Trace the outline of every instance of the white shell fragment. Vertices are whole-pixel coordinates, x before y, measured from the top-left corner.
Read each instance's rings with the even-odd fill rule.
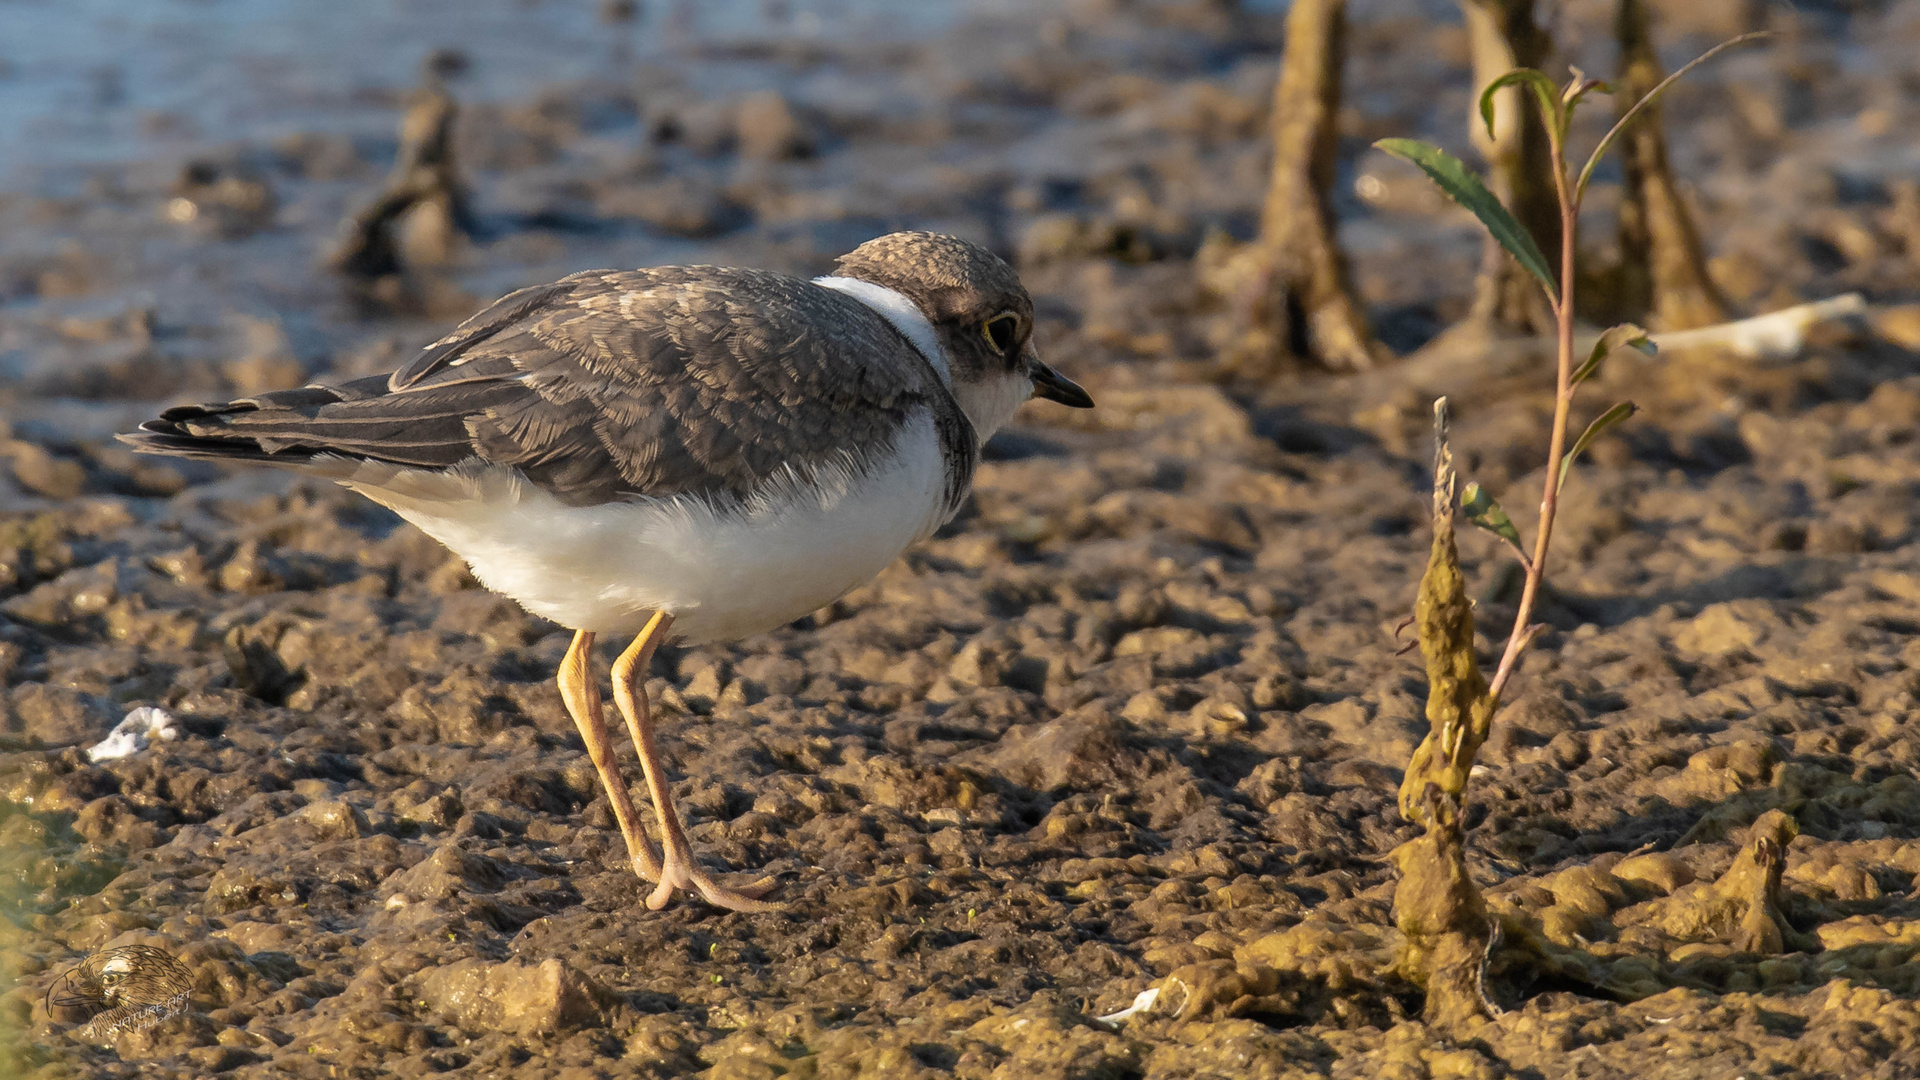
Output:
[[[1111,1024],[1119,1024],[1137,1015],[1150,1011],[1160,994],[1160,987],[1152,987],[1139,993],[1129,1007],[1097,1018],[1101,1022]]]
[[[1651,339],[1663,351],[1707,347],[1723,347],[1744,358],[1766,360],[1791,359],[1803,349],[1808,330],[1822,322],[1864,314],[1867,307],[1864,297],[1857,293],[1849,293],[1824,300],[1803,304],[1755,317],[1693,330],[1654,334]]]
[[[101,742],[87,750],[89,759],[96,763],[124,758],[144,750],[155,740],[171,741],[180,737],[180,731],[174,717],[162,707],[142,706],[129,711],[120,723]]]

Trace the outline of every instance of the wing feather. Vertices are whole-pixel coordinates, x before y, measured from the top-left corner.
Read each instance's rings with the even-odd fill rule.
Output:
[[[124,439],[147,452],[301,465],[324,453],[440,470],[475,460],[512,469],[571,504],[603,502],[629,494],[745,497],[784,469],[867,463],[917,408],[931,408],[957,471],[956,499],[970,480],[974,459],[972,431],[938,377],[893,327],[863,303],[795,278],[761,271],[690,267],[583,273],[501,298],[392,373],[333,386],[312,386],[226,402],[173,408]]]

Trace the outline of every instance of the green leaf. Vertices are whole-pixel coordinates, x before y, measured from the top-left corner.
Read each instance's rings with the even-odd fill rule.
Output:
[[[1523,562],[1528,561],[1520,535],[1507,514],[1497,501],[1475,482],[1469,482],[1463,490],[1461,498],[1461,510],[1470,523],[1497,536],[1511,545],[1521,556]]]
[[[1767,31],[1755,31],[1722,42],[1665,78],[1626,112],[1601,139],[1582,168],[1575,186],[1573,199],[1576,206],[1582,201],[1592,174],[1602,158],[1630,122],[1651,105],[1674,83],[1693,69],[1726,50],[1754,41],[1773,36]]]
[[[1631,417],[1637,410],[1637,406],[1630,401],[1616,404],[1598,417],[1590,424],[1563,458],[1556,490],[1563,489],[1572,466],[1580,454],[1605,430]]]
[[[1377,148],[1417,165],[1453,200],[1473,213],[1501,245],[1541,282],[1550,298],[1558,303],[1558,290],[1547,262],[1533,238],[1474,174],[1458,159],[1435,146],[1418,140],[1389,137],[1374,143]]]
[[[1631,347],[1650,356],[1657,354],[1657,348],[1643,328],[1630,323],[1623,323],[1610,328],[1602,334],[1595,344],[1589,356],[1571,376],[1571,385],[1577,385],[1598,372],[1599,365],[1614,351],[1623,347]]]
[[[1564,136],[1566,126],[1559,90],[1545,74],[1535,69],[1523,68],[1508,71],[1491,82],[1483,91],[1479,101],[1479,110],[1490,138],[1494,137],[1495,94],[1508,86],[1524,84],[1533,91],[1542,111],[1542,118],[1549,130]]]

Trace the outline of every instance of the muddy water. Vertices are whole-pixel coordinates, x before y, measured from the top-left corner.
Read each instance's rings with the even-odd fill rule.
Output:
[[[0,13],[71,52],[64,66],[8,37],[0,126],[21,177],[0,201],[0,730],[5,1072],[41,1076],[952,1076],[973,1077],[1908,1076],[1920,1072],[1920,782],[1920,511],[1919,203],[1902,170],[1914,147],[1914,4],[1772,15],[1782,41],[1711,71],[1672,100],[1675,157],[1695,190],[1717,275],[1747,312],[1860,288],[1871,316],[1816,331],[1798,355],[1770,361],[1678,355],[1607,371],[1588,407],[1631,395],[1644,411],[1594,450],[1569,483],[1549,625],[1485,751],[1468,845],[1491,904],[1530,924],[1565,967],[1490,969],[1497,1018],[1459,1042],[1417,1024],[1419,994],[1389,973],[1395,784],[1423,729],[1421,668],[1392,639],[1424,560],[1424,432],[1432,394],[1454,398],[1456,456],[1529,527],[1549,383],[1524,348],[1248,389],[1208,378],[1210,319],[1190,261],[1210,228],[1244,236],[1257,214],[1277,27],[1269,10],[1174,1],[936,8],[829,3],[693,8],[683,47],[660,48],[674,4],[613,24],[585,5],[334,5],[353,19],[240,2],[84,9],[15,3]],[[903,224],[957,231],[1008,252],[1037,296],[1042,350],[1103,406],[1071,417],[1035,404],[995,443],[963,517],[873,582],[799,625],[732,647],[664,650],[650,675],[695,844],[711,861],[780,878],[784,912],[737,917],[684,902],[652,914],[550,678],[567,635],[484,592],[432,542],[346,492],[273,474],[134,459],[107,438],[162,405],[389,368],[492,295],[584,267],[717,260],[816,272],[861,238]],[[1465,40],[1447,5],[1356,4],[1341,210],[1362,288],[1387,339],[1408,352],[1463,310],[1476,251],[1470,226],[1364,145],[1408,132],[1464,145]],[[482,231],[374,309],[318,267],[336,225],[391,165],[397,108],[423,54],[443,46],[466,53],[459,141]],[[166,950],[194,976],[186,1012],[96,1043],[44,991],[90,951],[135,944]],[[99,764],[83,752],[139,704],[169,709],[179,737]],[[1469,536],[1464,547],[1489,644],[1514,599],[1500,550]],[[1557,29],[1583,68],[1607,70],[1606,4],[1572,4]],[[1686,4],[1664,22],[1676,59],[1743,18]],[[1175,972],[1154,1009],[1117,1025],[1096,1021]],[[99,64],[121,65],[121,96],[83,97]],[[1779,886],[1756,904],[1747,888],[1776,848]],[[1609,194],[1602,185],[1590,240],[1605,259]]]

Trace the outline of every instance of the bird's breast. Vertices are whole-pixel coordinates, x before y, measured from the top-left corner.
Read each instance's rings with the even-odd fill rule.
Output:
[[[947,461],[929,413],[911,415],[888,447],[804,472],[792,469],[771,478],[745,500],[684,495],[667,498],[638,497],[592,506],[567,506],[531,484],[486,484],[487,498],[434,503],[381,500],[468,561],[478,581],[567,627],[607,633],[635,632],[655,609],[676,615],[675,630],[692,642],[734,640],[797,620],[871,579],[911,544],[928,536],[946,520]]]

